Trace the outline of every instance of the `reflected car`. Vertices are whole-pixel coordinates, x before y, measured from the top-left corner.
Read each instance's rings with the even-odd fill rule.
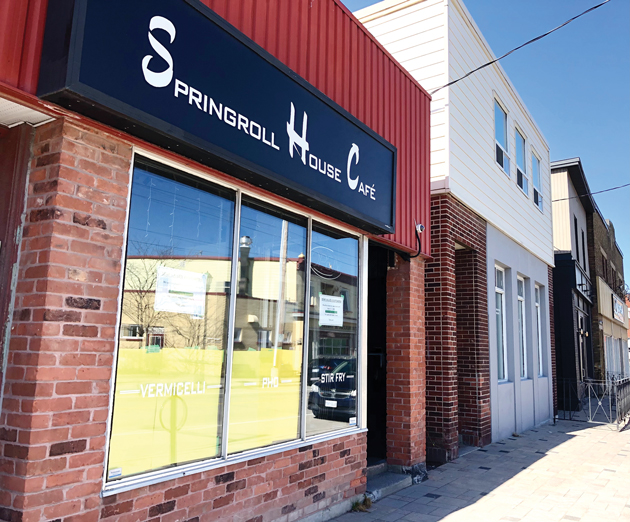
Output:
[[[356,362],[355,358],[337,356],[328,358],[319,358],[313,361],[309,368],[309,379],[310,385],[308,407],[316,418],[335,420],[343,420],[348,423],[353,417],[356,421],[356,408],[357,382]]]

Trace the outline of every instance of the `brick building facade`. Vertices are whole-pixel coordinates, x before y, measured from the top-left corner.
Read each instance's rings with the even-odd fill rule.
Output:
[[[432,196],[431,202],[433,230],[432,253],[433,260],[427,264],[426,290],[427,342],[427,437],[429,459],[439,461],[457,458],[460,437],[468,445],[484,445],[490,442],[489,356],[486,287],[486,222],[451,195]]]
[[[627,330],[628,321],[627,307],[625,303],[626,289],[623,260],[623,254],[616,241],[614,226],[612,222],[604,218],[597,206],[594,212],[587,217],[587,234],[589,245],[593,245],[589,252],[590,276],[593,286],[592,343],[596,378],[605,379],[614,376],[630,376],[630,365],[626,351],[628,337]],[[623,311],[615,317],[614,312],[614,300]]]

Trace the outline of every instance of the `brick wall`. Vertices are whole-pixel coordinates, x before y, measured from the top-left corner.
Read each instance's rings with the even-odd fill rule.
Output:
[[[387,389],[387,460],[388,464],[405,468],[412,468],[425,462],[426,447],[425,424],[425,336],[424,313],[424,261],[418,257],[405,262],[400,256],[396,255],[396,262],[394,267],[388,269],[387,278]]]
[[[121,262],[132,150],[130,144],[62,119],[35,129],[28,183],[27,218],[22,245],[0,427],[0,519],[15,522],[54,520],[67,522],[164,520],[247,520],[265,522],[288,515],[296,518],[365,491],[366,439],[362,433],[222,468],[101,499],[99,495],[102,483],[118,301],[122,270]]]
[[[431,460],[446,461],[457,457],[459,434],[467,444],[485,445],[491,440],[489,351],[487,313],[486,223],[451,195],[436,195],[431,197],[432,240],[431,254],[434,260],[427,263],[425,285],[426,294],[427,376],[427,458]],[[466,248],[456,251],[456,243]]]
[[[344,499],[365,492],[366,477],[362,474],[366,464],[366,434],[357,434],[248,461],[107,497],[101,502],[98,519],[108,522],[150,520],[155,522],[194,521],[229,521],[265,522],[281,519],[287,515],[293,520],[309,515]]]
[[[553,397],[553,413],[555,417],[558,413],[557,390],[556,358],[555,337],[554,305],[553,267],[548,266],[548,297],[550,332],[551,369]],[[574,331],[578,331],[575,328]]]

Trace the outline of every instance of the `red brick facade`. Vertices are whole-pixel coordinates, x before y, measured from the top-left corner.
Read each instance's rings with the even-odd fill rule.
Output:
[[[457,457],[460,436],[464,444],[486,445],[491,439],[489,350],[487,304],[486,223],[451,195],[435,195],[431,199],[432,237],[432,261],[427,263],[425,284],[426,294],[427,378],[427,460],[446,461]]]
[[[426,387],[424,305],[424,261],[418,258],[405,261],[396,255],[396,265],[388,270],[387,280],[387,464],[409,468],[425,462],[426,445],[425,424],[425,399]]]
[[[104,498],[100,497],[104,467],[110,387],[116,343],[115,333],[122,268],[122,255],[132,153],[131,144],[62,119],[37,128],[32,148],[24,231],[19,262],[19,274],[0,425],[0,482],[0,520],[26,522],[44,520],[84,521],[205,520],[271,521],[289,514],[297,519],[365,491],[366,435],[359,433],[196,474]],[[401,445],[405,463],[424,453],[424,447],[418,450],[417,433],[410,444]],[[409,335],[420,352],[423,345],[416,315],[408,317]],[[414,263],[413,284],[422,286],[421,263]],[[409,379],[420,380],[421,355]],[[418,416],[421,404],[400,411]]]

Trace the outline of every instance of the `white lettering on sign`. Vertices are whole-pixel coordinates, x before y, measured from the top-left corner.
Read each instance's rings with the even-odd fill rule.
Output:
[[[278,377],[268,377],[270,378],[264,377],[263,380],[262,387],[265,388],[270,388],[274,387],[275,388],[279,387],[279,381]]]
[[[324,383],[343,382],[345,381],[346,377],[346,373],[338,372],[340,373],[334,373],[322,374],[320,377],[320,382]]]
[[[350,174],[351,167],[353,156],[355,159],[355,164],[358,164],[359,160],[359,148],[356,144],[352,144],[348,157],[347,166],[347,177],[348,185],[351,190],[355,190],[357,186],[359,180],[359,176],[353,179]]]
[[[287,124],[287,132],[289,139],[289,149],[290,155],[293,159],[293,153],[294,147],[300,147],[301,151],[301,159],[304,165],[306,165],[306,154],[309,149],[309,142],[306,140],[308,116],[306,112],[303,113],[302,130],[302,135],[299,135],[295,130],[295,108],[293,103],[291,101],[291,109],[290,120]]]
[[[189,105],[211,116],[215,116],[219,121],[276,150],[281,150],[275,141],[275,134],[249,117],[215,100],[200,90],[176,78],[173,92],[174,98],[181,98],[187,101]],[[298,151],[303,164],[341,184],[341,169],[310,152],[310,146],[307,140],[308,114],[303,111],[301,135],[295,128],[295,107],[292,101],[290,117],[286,125],[289,155],[294,158],[294,149]],[[169,65],[164,71],[156,72],[149,69],[149,65],[154,56],[146,55],[142,61],[142,69],[145,79],[151,86],[159,88],[168,86],[173,81],[173,58],[167,49],[153,36],[152,31],[162,30],[168,33],[172,44],[176,35],[175,25],[165,17],[155,16],[150,20],[148,36],[151,47]],[[367,185],[359,181],[359,175],[352,177],[350,166],[359,164],[359,146],[353,143],[348,154],[347,165],[347,183],[351,191],[357,191],[372,200],[376,201],[376,187]]]
[[[228,125],[258,141],[262,141],[266,145],[276,150],[280,150],[280,148],[275,142],[275,133],[268,130],[253,120],[229,107],[217,102],[212,98],[191,86],[176,78],[173,92],[174,98],[182,98],[188,101],[188,104],[201,111],[217,118],[224,123]]]
[[[164,397],[176,395],[189,395],[204,394],[206,389],[205,381],[201,382],[188,382],[166,383],[152,383],[144,385],[140,385],[143,398],[147,398]]]
[[[171,55],[168,51],[150,32],[159,29],[163,30],[169,34],[170,38],[170,43],[173,43],[176,35],[176,31],[175,27],[171,21],[161,16],[155,16],[150,19],[148,37],[151,46],[158,55],[166,61],[168,65],[167,69],[161,72],[155,72],[150,70],[148,66],[154,56],[146,55],[142,61],[142,69],[145,79],[151,86],[159,88],[169,85],[173,77],[173,60]]]

